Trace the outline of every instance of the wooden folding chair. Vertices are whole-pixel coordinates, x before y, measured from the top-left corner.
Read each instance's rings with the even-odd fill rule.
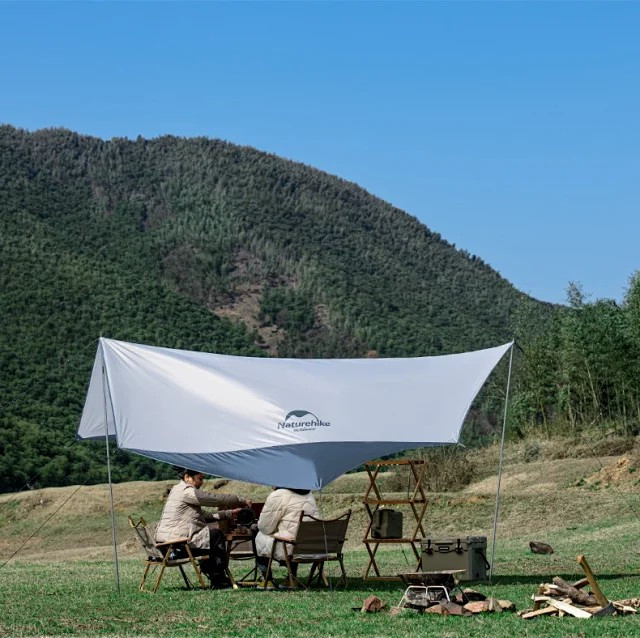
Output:
[[[346,513],[334,519],[321,519],[301,512],[299,526],[294,540],[274,536],[274,540],[267,570],[270,575],[277,545],[282,544],[288,573],[289,584],[292,589],[301,586],[306,589],[310,586],[315,574],[318,584],[322,582],[326,586],[330,586],[324,571],[324,564],[328,561],[336,561],[340,564],[342,584],[346,587],[347,577],[343,561],[343,547],[351,514],[350,509]],[[310,572],[305,586],[293,573],[292,564],[311,564]],[[292,551],[289,555],[287,546],[292,546]]]
[[[142,548],[148,557],[143,562],[145,567],[139,587],[140,591],[145,591],[144,587],[147,576],[151,568],[161,568],[152,591],[155,593],[158,589],[164,573],[165,568],[178,567],[188,589],[192,589],[191,584],[183,568],[184,564],[191,563],[195,571],[200,584],[203,589],[208,588],[200,570],[198,561],[209,558],[205,555],[194,557],[189,546],[187,538],[176,539],[161,543],[154,543],[148,529],[146,521],[142,517],[135,523],[132,517],[128,516],[129,523],[134,530]]]

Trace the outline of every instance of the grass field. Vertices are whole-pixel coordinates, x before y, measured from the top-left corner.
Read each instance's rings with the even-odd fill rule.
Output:
[[[132,483],[115,486],[122,588],[119,595],[114,592],[107,499],[105,486],[82,487],[14,558],[0,569],[0,636],[78,634],[139,635],[304,636],[409,636],[431,634],[442,636],[621,636],[640,635],[640,619],[635,617],[594,619],[543,618],[525,621],[509,613],[460,618],[414,615],[362,614],[351,611],[373,592],[391,606],[397,604],[404,588],[398,583],[362,582],[366,559],[361,542],[364,520],[359,502],[366,480],[360,475],[348,475],[334,484],[318,497],[323,513],[332,514],[351,505],[357,512],[350,530],[346,564],[350,579],[347,590],[298,592],[280,591],[186,591],[178,573],[169,570],[158,594],[144,594],[136,590],[143,566],[125,520],[129,511],[155,520],[160,511],[167,483]],[[592,459],[541,460],[522,464],[515,452],[506,467],[494,583],[475,586],[485,594],[512,600],[519,609],[532,606],[530,597],[540,583],[558,575],[571,579],[582,576],[575,555],[586,553],[606,595],[613,599],[640,596],[640,506],[634,462],[623,456],[602,459],[616,483],[604,479],[599,463]],[[432,533],[490,534],[495,482],[489,470],[463,491],[449,494],[431,494],[426,527]],[[73,493],[73,487],[0,495],[0,565]],[[411,570],[410,555],[394,548],[381,554],[384,567],[389,573]],[[532,555],[527,547],[530,540],[549,542],[556,552],[548,556]],[[264,496],[266,490],[231,483],[222,489]]]

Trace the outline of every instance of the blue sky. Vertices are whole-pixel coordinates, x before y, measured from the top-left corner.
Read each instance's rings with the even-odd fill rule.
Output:
[[[568,281],[580,281],[591,297],[622,299],[629,275],[640,267],[640,37],[640,3],[399,3],[210,3],[4,2],[0,4],[0,121],[32,130],[58,126],[101,137],[209,136],[248,145],[309,164],[354,182],[416,217],[459,247],[483,258],[520,289],[546,301],[563,301]]]

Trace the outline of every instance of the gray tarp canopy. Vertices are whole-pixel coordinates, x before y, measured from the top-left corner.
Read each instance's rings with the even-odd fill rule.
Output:
[[[117,441],[118,447],[158,460],[230,478],[263,484],[318,489],[364,461],[411,448],[456,443],[470,405],[496,364],[513,344],[458,354],[417,358],[308,360],[241,357],[161,348],[101,338],[77,435],[81,439],[105,438],[106,433]]]

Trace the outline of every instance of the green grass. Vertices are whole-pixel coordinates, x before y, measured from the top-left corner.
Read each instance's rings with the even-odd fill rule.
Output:
[[[518,636],[640,636],[640,619],[633,617],[592,619],[542,618],[526,621],[510,613],[459,618],[408,614],[398,617],[353,612],[370,593],[378,594],[390,607],[399,603],[404,587],[399,583],[362,582],[367,556],[361,541],[366,521],[360,501],[366,485],[365,476],[349,475],[338,480],[317,497],[322,513],[328,517],[350,506],[354,511],[348,534],[347,569],[350,579],[347,591],[265,592],[252,590],[230,591],[186,591],[178,572],[168,571],[158,594],[140,593],[137,588],[142,571],[141,558],[125,518],[128,513],[142,514],[151,522],[157,521],[169,483],[132,482],[114,486],[121,571],[121,593],[116,596],[109,544],[112,538],[106,486],[83,487],[61,510],[57,510],[74,488],[59,488],[0,495],[0,565],[42,524],[42,530],[0,572],[0,636],[84,635],[247,636],[411,636],[424,635],[511,638]],[[565,458],[524,463],[512,449],[504,473],[494,583],[476,585],[482,593],[512,600],[520,610],[532,606],[531,596],[541,582],[549,582],[555,574],[573,580],[583,576],[575,557],[585,553],[606,595],[613,599],[640,597],[640,500],[633,473],[621,474],[616,485],[595,485],[601,466],[594,460]],[[437,536],[461,534],[489,534],[493,514],[495,479],[482,476],[462,492],[430,494],[425,526],[427,533]],[[414,565],[410,549],[397,547],[377,552],[385,573],[410,572]],[[231,483],[223,489],[263,499],[269,489]],[[546,556],[533,555],[527,546],[530,540],[549,542],[556,553]],[[607,461],[615,469],[617,457]],[[247,563],[234,563],[237,571]],[[329,573],[338,574],[334,564]]]
[[[158,594],[140,593],[136,587],[143,567],[138,559],[121,560],[121,593],[116,595],[112,564],[107,561],[83,562],[11,562],[0,571],[0,635],[15,636],[76,634],[193,636],[198,635],[245,636],[345,636],[413,636],[418,634],[490,636],[494,638],[520,636],[619,636],[640,635],[640,619],[635,617],[593,619],[543,618],[527,621],[508,613],[459,618],[446,618],[408,614],[394,618],[387,613],[363,614],[352,611],[368,594],[378,594],[390,607],[398,603],[404,587],[398,583],[363,582],[360,577],[366,562],[365,553],[356,549],[348,554],[347,571],[353,576],[346,590],[329,591],[318,589],[306,592],[240,590],[236,591],[186,591],[177,570],[168,570]],[[502,543],[496,564],[497,576],[493,585],[475,585],[485,594],[513,600],[519,609],[531,606],[530,596],[540,582],[549,580],[555,573],[572,579],[580,574],[575,559],[576,542],[586,534],[590,538],[579,546],[590,558],[603,589],[611,599],[628,597],[640,594],[640,564],[635,542],[640,524],[631,524],[628,533],[613,539],[599,537],[604,528],[570,530],[551,556],[534,556],[515,539]],[[382,565],[389,570],[406,571],[402,553],[395,550],[382,553]]]

